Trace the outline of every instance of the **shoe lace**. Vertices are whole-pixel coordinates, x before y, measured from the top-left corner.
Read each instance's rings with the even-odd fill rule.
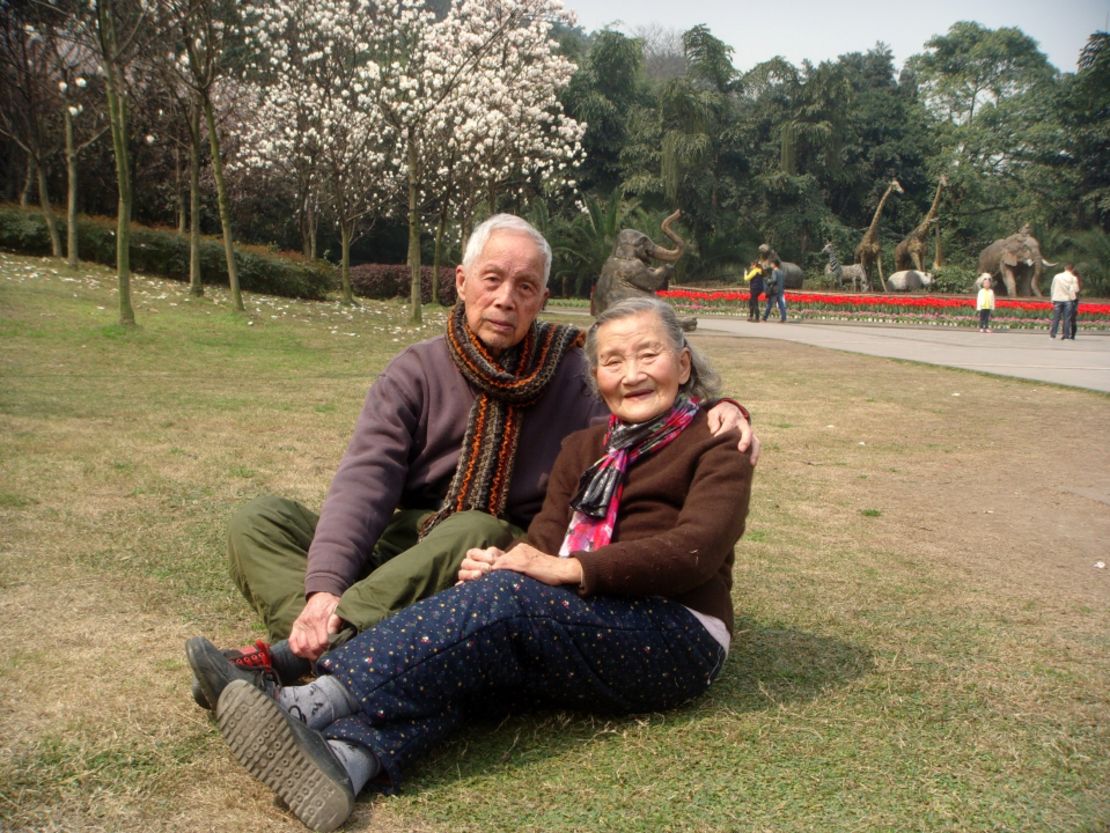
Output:
[[[224,652],[228,660],[240,668],[249,669],[258,669],[269,673],[273,672],[272,658],[269,644],[259,638],[253,646],[248,646],[242,649],[235,649]]]

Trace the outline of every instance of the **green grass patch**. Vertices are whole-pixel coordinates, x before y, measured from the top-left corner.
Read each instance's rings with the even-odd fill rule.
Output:
[[[545,711],[490,723],[477,719],[413,768],[397,797],[363,796],[347,829],[394,831],[704,831],[800,833],[836,831],[1103,831],[1110,822],[1108,571],[1094,569],[1110,535],[1109,472],[1096,456],[1105,426],[1106,398],[1089,392],[975,376],[975,391],[952,400],[954,371],[769,341],[705,337],[695,333],[732,393],[754,411],[764,443],[746,535],[737,548],[733,593],[738,622],[729,660],[708,695],[675,712],[623,718]],[[0,723],[0,828],[134,831],[303,829],[237,767],[209,721],[192,703],[181,644],[200,632],[226,645],[250,642],[262,632],[226,573],[226,529],[233,510],[256,494],[277,493],[319,507],[373,379],[397,350],[442,331],[446,311],[427,307],[424,327],[410,328],[405,303],[367,301],[356,308],[248,294],[246,315],[231,315],[225,294],[192,299],[180,283],[135,276],[136,328],[117,328],[113,274],[98,266],[70,273],[54,261],[0,254],[0,577],[6,622],[0,681],[9,696]],[[1062,413],[1080,443],[1046,443],[1042,430]],[[1005,437],[983,434],[1007,413]],[[890,425],[915,427],[892,442]]]

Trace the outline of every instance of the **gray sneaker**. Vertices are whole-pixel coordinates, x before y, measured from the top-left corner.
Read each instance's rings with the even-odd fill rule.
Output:
[[[332,831],[344,823],[352,814],[355,797],[351,783],[342,764],[331,750],[322,734],[308,727],[290,715],[272,698],[246,680],[235,679],[226,685],[217,701],[216,716],[220,731],[235,756],[248,772],[274,791],[305,825],[316,831]]]

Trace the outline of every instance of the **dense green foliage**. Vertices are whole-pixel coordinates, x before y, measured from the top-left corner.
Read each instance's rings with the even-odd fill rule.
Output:
[[[885,45],[814,64],[776,58],[751,66],[702,24],[679,33],[645,32],[643,37],[562,27],[557,30],[558,46],[579,68],[560,100],[567,115],[586,124],[583,163],[564,172],[567,189],[531,182],[477,189],[475,215],[450,217],[446,229],[444,263],[458,262],[460,237],[485,214],[502,209],[528,215],[545,231],[556,253],[552,287],[555,294],[586,296],[620,228],[633,225],[661,240],[658,222],[677,208],[684,213],[676,228],[689,245],[677,265],[678,282],[734,282],[764,241],[805,268],[815,287],[827,262],[820,248],[831,240],[843,263],[849,263],[892,177],[903,186],[886,204],[876,227],[886,272],[893,271],[893,248],[924,219],[942,175],[948,179],[927,243],[927,264],[974,273],[981,249],[1029,223],[1048,261],[1077,263],[1090,293],[1110,294],[1110,33],[1092,33],[1072,72],[1058,72],[1037,46],[1037,33],[964,21],[930,37],[900,68]],[[235,114],[228,112],[226,149],[233,225],[241,239],[338,259],[341,245],[335,218],[322,203],[308,224],[309,184],[290,173],[254,170],[242,163],[251,153]],[[152,225],[183,225],[188,182],[182,114],[154,72],[135,73],[129,116],[135,220]],[[395,263],[405,260],[406,224],[403,213],[382,204],[360,220],[368,234],[352,248],[352,263]],[[81,151],[78,208],[87,214],[112,216],[117,208],[111,155],[105,137]],[[57,108],[44,107],[37,120],[48,189],[55,204],[66,190]],[[36,198],[25,151],[0,132],[0,199]],[[237,49],[228,51],[221,93],[231,102],[246,82],[266,82]],[[212,182],[201,179],[200,224],[208,234],[219,232]],[[100,105],[94,78],[80,102],[90,116]],[[428,222],[421,238],[424,262],[432,262],[434,223]],[[204,265],[208,281],[225,272],[214,262]],[[447,183],[460,172],[445,167],[438,173]],[[202,169],[210,163],[210,150],[200,144]],[[0,97],[0,115],[18,106]],[[434,205],[417,206],[428,221]],[[43,95],[56,85],[43,76]]]
[[[235,255],[242,289],[276,296],[321,300],[333,286],[335,281],[334,269],[322,261],[309,262],[252,251],[239,247]],[[189,238],[168,230],[134,227],[131,237],[131,265],[136,271],[187,281],[189,266]],[[8,206],[0,206],[0,249],[32,254],[50,255],[50,244],[42,214]],[[79,250],[83,259],[110,266],[116,264],[115,221],[99,218],[80,218],[78,225]],[[219,240],[205,238],[200,241],[201,276],[205,284],[226,285],[228,281],[223,246]]]
[[[925,217],[942,173],[949,178],[928,243],[928,261],[951,266],[943,286],[964,291],[953,275],[974,274],[980,249],[1030,223],[1048,259],[1080,263],[1090,291],[1110,291],[1110,262],[1102,258],[1110,220],[1110,53],[1105,32],[1093,34],[1075,73],[1058,73],[1029,36],[1012,27],[995,30],[963,21],[929,40],[899,73],[886,47],[799,67],[777,58],[741,72],[734,66],[732,50],[699,25],[682,37],[684,73],[670,79],[650,81],[643,70],[645,43],[607,30],[576,44],[582,67],[567,95],[569,111],[592,123],[585,140],[588,155],[581,177],[588,214],[613,199],[635,201],[643,229],[658,236],[658,221],[677,207],[683,211],[682,232],[690,240],[690,253],[679,262],[679,280],[734,280],[761,241],[771,243],[785,258],[804,265],[815,284],[826,261],[819,248],[831,239],[844,262],[849,262],[890,179],[897,178],[905,191],[886,202],[878,228],[887,272],[893,269],[893,247]],[[581,236],[582,219],[552,217],[555,243]]]

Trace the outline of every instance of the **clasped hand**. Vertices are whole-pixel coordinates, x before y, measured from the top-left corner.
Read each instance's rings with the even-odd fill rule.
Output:
[[[576,558],[564,558],[544,553],[527,543],[519,543],[507,552],[495,547],[469,549],[460,566],[458,577],[458,583],[476,580],[496,570],[508,570],[523,574],[550,585],[581,584],[583,575],[581,564]]]

